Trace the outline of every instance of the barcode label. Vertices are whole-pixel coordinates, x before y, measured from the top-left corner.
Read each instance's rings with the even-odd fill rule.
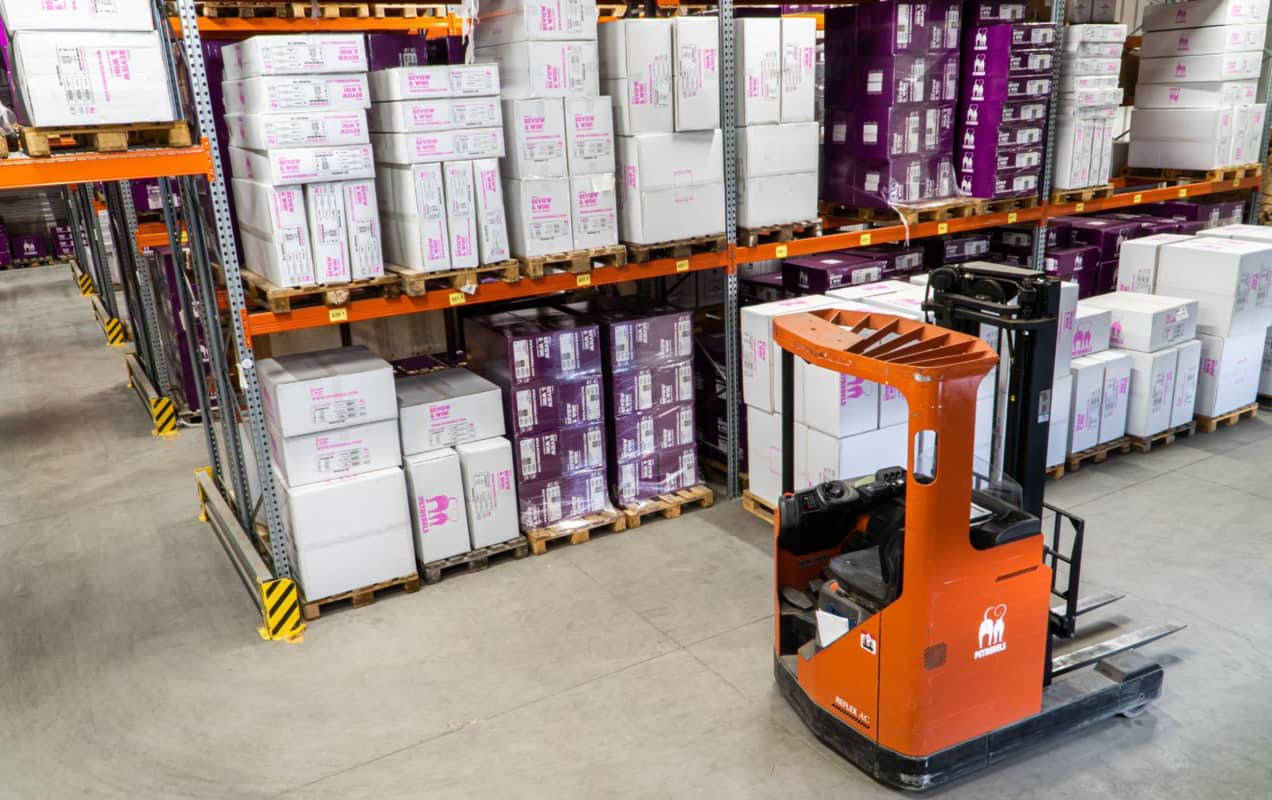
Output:
[[[596,421],[601,418],[600,397],[600,388],[599,383],[591,382],[584,387],[584,418],[588,421]]]
[[[605,488],[604,477],[601,475],[594,475],[588,479],[589,512],[601,510],[605,505]]]
[[[523,432],[532,428],[536,423],[536,413],[534,399],[534,390],[522,390],[515,393],[515,402],[518,432]]]
[[[696,457],[694,451],[690,450],[681,454],[680,459],[680,480],[682,485],[687,485],[696,481],[697,477],[696,472]]]
[[[618,364],[625,364],[631,360],[631,331],[629,325],[623,324],[614,327],[615,353],[615,362]]]
[[[636,410],[646,410],[652,407],[653,403],[653,381],[652,376],[648,370],[643,370],[637,374],[636,383]]]
[[[675,400],[679,402],[686,402],[693,399],[694,386],[693,385],[693,374],[691,365],[685,364],[677,367],[676,395]]]
[[[602,466],[604,460],[603,456],[601,430],[600,428],[592,428],[586,433],[587,466],[592,467],[597,467]]]
[[[519,444],[521,473],[524,480],[530,480],[538,476],[539,466],[539,459],[537,449],[537,439],[533,438],[523,439]]]
[[[493,516],[495,509],[495,496],[493,474],[489,472],[479,472],[472,475],[469,484],[469,512],[472,519],[478,521],[483,521]]]
[[[563,372],[574,372],[577,368],[578,363],[577,350],[577,333],[569,332],[571,333],[563,333],[560,337],[560,356],[561,368]]]
[[[690,355],[692,351],[692,321],[688,318],[678,320],[676,330],[676,355],[680,357],[686,357]]]
[[[561,495],[560,487],[558,483],[554,482],[545,486],[543,497],[544,499],[546,522],[554,522],[562,518]]]
[[[358,446],[353,447],[324,454],[319,456],[316,463],[318,473],[336,475],[345,473],[370,461],[369,449]]]
[[[652,417],[646,417],[639,420],[638,427],[639,453],[643,455],[655,452],[654,425],[654,421]]]
[[[514,377],[519,381],[528,380],[531,376],[531,365],[530,342],[522,340],[513,342],[514,370]]]
[[[676,444],[683,445],[688,445],[693,443],[694,436],[693,421],[693,415],[691,409],[685,408],[680,411],[678,420],[679,428],[679,439]]]

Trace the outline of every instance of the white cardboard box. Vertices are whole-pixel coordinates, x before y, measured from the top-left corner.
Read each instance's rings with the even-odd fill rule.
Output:
[[[1156,287],[1157,266],[1160,250],[1165,245],[1188,241],[1193,237],[1176,234],[1158,234],[1125,241],[1120,249],[1117,287],[1119,292],[1153,293]]]
[[[349,241],[346,223],[343,188],[337,183],[316,183],[304,185],[305,209],[309,227],[309,235],[316,281],[321,283],[350,281]]]
[[[455,161],[443,163],[443,178],[445,191],[450,251],[452,269],[476,268],[479,262],[477,234],[477,220],[473,166],[471,161]]]
[[[265,415],[282,436],[288,437],[396,418],[397,406],[392,370],[389,364],[362,347],[355,346],[262,359],[256,362]]]
[[[115,0],[111,2],[50,2],[46,0],[1,0],[0,15],[9,34],[25,31],[50,30],[62,31],[83,30],[95,32],[118,31],[153,31],[154,27],[151,3],[146,0]]]
[[[1152,58],[1236,52],[1262,49],[1267,26],[1258,24],[1208,26],[1203,28],[1154,31],[1146,33],[1142,38],[1141,57]]]
[[[1261,225],[1234,224],[1203,230],[1198,236],[1225,238],[1256,243],[1272,247],[1272,228]],[[1272,315],[1272,260],[1265,263],[1264,269],[1261,273],[1255,305]],[[1271,315],[1268,322],[1272,325]]]
[[[401,465],[401,452],[397,426],[394,420],[382,420],[375,422],[337,429],[284,437],[272,426],[267,426],[274,465],[289,486],[295,487],[341,477],[347,477]]]
[[[275,187],[235,177],[231,182],[244,252],[244,266],[258,272],[280,286],[298,286],[316,283],[316,278],[305,206],[303,187]]]
[[[574,248],[570,206],[570,182],[565,178],[526,180],[505,179],[503,184],[511,252],[515,255],[528,257],[569,251]]]
[[[718,25],[715,20],[705,17],[674,17],[673,22],[673,39],[674,127],[676,131],[711,130],[719,127],[719,86]]]
[[[808,430],[804,461],[808,483],[814,484],[829,480],[853,478],[871,475],[883,468],[908,465],[908,428],[905,424],[866,432],[854,436],[837,438],[813,429]]]
[[[1130,357],[1131,373],[1126,424],[1126,433],[1140,437],[1152,436],[1170,427],[1176,368],[1179,352],[1177,348],[1172,346],[1152,353],[1133,351],[1119,351]]]
[[[654,243],[721,232],[724,225],[723,169],[720,131],[670,134],[648,134],[617,138],[617,160],[622,184],[619,202],[621,235],[624,241],[639,243]]]
[[[307,599],[319,599],[376,583],[412,574],[416,569],[404,476],[399,466],[356,476],[292,488],[278,480],[286,544],[301,588]]]
[[[384,262],[375,181],[370,179],[342,182],[349,249],[351,275],[354,280],[382,276],[384,272]]]
[[[466,65],[448,65],[401,67],[369,72],[370,98],[376,102],[407,100],[500,95],[500,71],[494,64],[470,64]]]
[[[818,174],[814,171],[808,172],[745,178],[738,183],[738,225],[744,228],[761,228],[767,226],[811,220],[818,217],[817,208]]]
[[[1201,343],[1197,339],[1175,346],[1178,357],[1172,394],[1172,406],[1170,426],[1175,427],[1190,422],[1194,416],[1201,355]]]
[[[1196,397],[1196,414],[1211,417],[1223,414],[1256,401],[1261,374],[1262,359],[1266,341],[1266,331],[1260,330],[1231,337],[1221,338],[1205,334],[1197,335],[1202,347]]]
[[[364,34],[316,33],[288,35],[257,35],[224,47],[221,52],[225,80],[231,80],[270,75],[305,75],[366,72],[368,68]]]
[[[500,100],[496,97],[470,97],[376,102],[372,104],[370,114],[370,128],[377,132],[425,132],[464,128],[482,128],[497,127],[501,125]]]
[[[595,41],[521,42],[476,50],[477,60],[483,62],[492,62],[497,65],[503,87],[501,93],[504,98],[535,97],[590,97],[599,95],[597,48]]]
[[[747,178],[796,173],[817,172],[819,156],[819,124],[814,122],[784,124],[754,125],[737,128],[738,178]]]
[[[1196,331],[1198,308],[1197,301],[1179,297],[1121,292],[1089,297],[1085,302],[1092,306],[1109,309],[1111,313],[1110,344],[1113,347],[1144,352],[1153,352],[1193,338]]]
[[[496,157],[505,156],[505,145],[502,127],[493,127],[411,133],[373,133],[371,137],[377,161],[388,163],[411,164]]]
[[[597,34],[597,11],[595,0],[518,0],[514,2],[483,3],[481,7],[480,23],[473,28],[474,43],[477,48],[523,41],[595,39]]]
[[[841,438],[880,428],[880,386],[874,382],[809,364],[801,359],[796,359],[796,421],[835,438]]]
[[[674,128],[673,106],[670,80],[663,86],[649,87],[641,77],[600,80],[600,92],[611,100],[614,131],[619,135],[631,135],[649,133],[671,132]]]
[[[646,80],[662,80],[662,76],[670,79],[672,67],[672,20],[665,18],[647,18],[643,19],[621,19],[598,27],[598,41],[600,58],[599,77],[606,80],[633,77],[639,77]]]
[[[742,307],[740,316],[743,398],[747,405],[769,413],[781,410],[780,354],[773,340],[773,319],[780,315],[827,308],[837,305],[834,297],[807,295],[774,302]]]
[[[501,176],[498,161],[494,159],[473,160],[474,181],[476,198],[477,224],[480,264],[495,264],[511,258]]]
[[[1073,357],[1085,356],[1108,349],[1110,342],[1112,314],[1110,310],[1091,305],[1080,299],[1076,308],[1071,351]]]
[[[1068,437],[1071,424],[1073,395],[1072,388],[1073,376],[1067,373],[1055,378],[1052,389],[1051,417],[1049,422],[1046,467],[1050,468],[1063,463],[1068,451]]]
[[[446,222],[446,208],[441,163],[430,163],[411,166],[380,164],[376,166],[378,189],[384,205],[381,216],[385,254],[390,263],[427,272],[443,271],[450,268],[449,234]]]
[[[571,98],[564,101],[564,123],[565,127],[568,171],[570,175],[613,173],[615,169],[615,153],[613,111],[608,96],[595,97]]]
[[[734,20],[737,109],[737,124],[741,126],[779,122],[781,118],[782,58],[781,37],[781,20],[774,18],[746,18]]]
[[[1145,58],[1140,61],[1139,80],[1144,83],[1181,83],[1250,80],[1259,78],[1261,63],[1261,52],[1219,53],[1209,55],[1179,56],[1164,58]]]
[[[466,369],[454,368],[397,379],[396,394],[403,452],[408,456],[505,435],[505,422],[501,390],[498,386]]]
[[[1230,142],[1234,134],[1234,115],[1231,107],[1213,108],[1139,109],[1132,115],[1131,130],[1132,137],[1138,136],[1144,140],[1168,142],[1192,142],[1204,144],[1215,144],[1221,142]]]
[[[28,123],[35,126],[87,125],[157,121],[170,121],[177,118],[168,93],[168,77],[158,35],[154,32],[119,32],[23,31],[13,35],[10,55],[13,75],[29,118]]]
[[[1163,247],[1159,256],[1157,291],[1179,297],[1196,298],[1199,304],[1197,330],[1215,336],[1231,336],[1266,328],[1269,323],[1268,311],[1258,305],[1259,288],[1263,277],[1272,267],[1272,248],[1258,243],[1212,237],[1197,237],[1192,240]]]
[[[781,105],[780,118],[783,123],[810,122],[815,119],[816,27],[816,21],[810,17],[799,18],[789,17],[781,19],[782,68]]]
[[[1227,166],[1231,144],[1231,138],[1199,141],[1170,141],[1141,138],[1132,140],[1127,158],[1128,165],[1134,167],[1159,167],[1163,168],[1207,170]]]
[[[1214,108],[1254,102],[1257,95],[1258,81],[1230,81],[1223,82],[1140,84],[1135,89],[1136,109],[1163,108]]]
[[[233,177],[247,179],[273,185],[291,185],[327,181],[355,180],[373,177],[372,147],[368,145],[345,145],[328,147],[290,148],[261,151],[229,147],[230,167]]]
[[[365,109],[371,106],[366,73],[327,75],[289,75],[256,77],[233,81],[223,81],[223,100],[226,112],[262,113],[311,110]]]
[[[458,454],[448,447],[427,453],[407,457],[403,466],[405,472],[417,560],[425,564],[468,552],[471,547],[464,501],[463,483]]]
[[[504,177],[520,179],[565,177],[568,173],[567,164],[566,130],[564,122],[563,101],[559,98],[504,100],[502,104],[506,153],[502,164]]]
[[[571,225],[573,233],[573,249],[588,249],[616,245],[618,241],[617,208],[617,197],[614,173],[579,175],[570,178],[571,198]]]
[[[765,502],[775,506],[781,494],[781,418],[779,414],[764,410],[748,404],[746,409],[747,427],[747,450],[749,477],[749,491]],[[796,460],[800,459],[799,452],[807,452],[806,442],[802,451],[797,447]]]
[[[1189,2],[1148,6],[1144,7],[1142,28],[1145,32],[1224,25],[1265,22],[1268,12],[1268,3],[1264,0],[1194,0]]]
[[[1101,408],[1104,391],[1104,362],[1088,356],[1073,358],[1071,365],[1072,384],[1071,421],[1068,438],[1068,448],[1070,454],[1091,448],[1099,443]]]
[[[511,444],[505,437],[494,438],[462,444],[455,448],[460,457],[471,543],[474,548],[484,547],[512,539],[519,535],[517,498],[513,473],[513,461]]]
[[[256,114],[246,113],[224,115],[228,134],[228,145],[257,150],[309,146],[326,146],[369,143],[369,128],[365,111],[358,109],[345,110]]]
[[[1058,317],[1056,351],[1054,376],[1058,379],[1063,376],[1068,376],[1074,341],[1079,287],[1075,282],[1061,281],[1060,305]]]

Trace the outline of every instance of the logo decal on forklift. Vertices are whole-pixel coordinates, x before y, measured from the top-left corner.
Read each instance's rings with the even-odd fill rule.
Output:
[[[869,653],[873,654],[877,654],[877,640],[868,633],[862,633],[860,637],[860,645],[862,649]]]
[[[986,608],[984,615],[978,631],[978,648],[974,653],[974,661],[1005,650],[1007,646],[1004,640],[1005,630],[1004,618],[1007,611],[1006,603]]]

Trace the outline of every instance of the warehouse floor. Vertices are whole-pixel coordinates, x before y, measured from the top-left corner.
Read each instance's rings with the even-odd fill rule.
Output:
[[[492,568],[319,620],[296,646],[259,641],[256,612],[210,530],[198,522],[191,470],[207,462],[200,432],[186,429],[176,440],[154,440],[116,352],[109,349],[65,267],[0,272],[0,695],[0,797],[160,798],[549,797],[884,797],[890,794],[830,753],[807,733],[776,692],[771,676],[771,565],[766,527],[731,503]],[[1268,579],[1272,536],[1272,425],[1265,417],[1141,456],[1115,458],[1050,484],[1049,498],[1088,519],[1087,589],[1117,588],[1129,594],[1097,621],[1129,625],[1176,620],[1190,627],[1148,650],[1168,666],[1164,697],[1140,718],[1111,720],[1085,735],[980,775],[941,794],[971,797],[1251,798],[1272,787],[1272,591]]]

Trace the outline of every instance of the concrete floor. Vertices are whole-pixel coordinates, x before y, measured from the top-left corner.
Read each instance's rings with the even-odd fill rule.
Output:
[[[767,529],[734,502],[497,567],[319,620],[299,645],[262,643],[253,630],[259,619],[210,530],[198,522],[191,470],[207,462],[200,433],[189,429],[174,441],[152,439],[117,352],[109,349],[65,267],[0,273],[0,632],[0,797],[240,798],[471,797],[883,797],[892,795],[831,754],[807,733],[774,689],[771,673],[771,564]],[[1118,625],[1178,620],[1190,628],[1148,650],[1168,665],[1164,696],[1145,716],[1105,723],[1087,734],[965,781],[939,796],[990,798],[1248,798],[1272,796],[1272,481],[1272,426],[1266,417],[1141,456],[1115,458],[1049,485],[1049,499],[1085,516],[1089,524],[1085,586],[1129,593],[1097,621]]]

